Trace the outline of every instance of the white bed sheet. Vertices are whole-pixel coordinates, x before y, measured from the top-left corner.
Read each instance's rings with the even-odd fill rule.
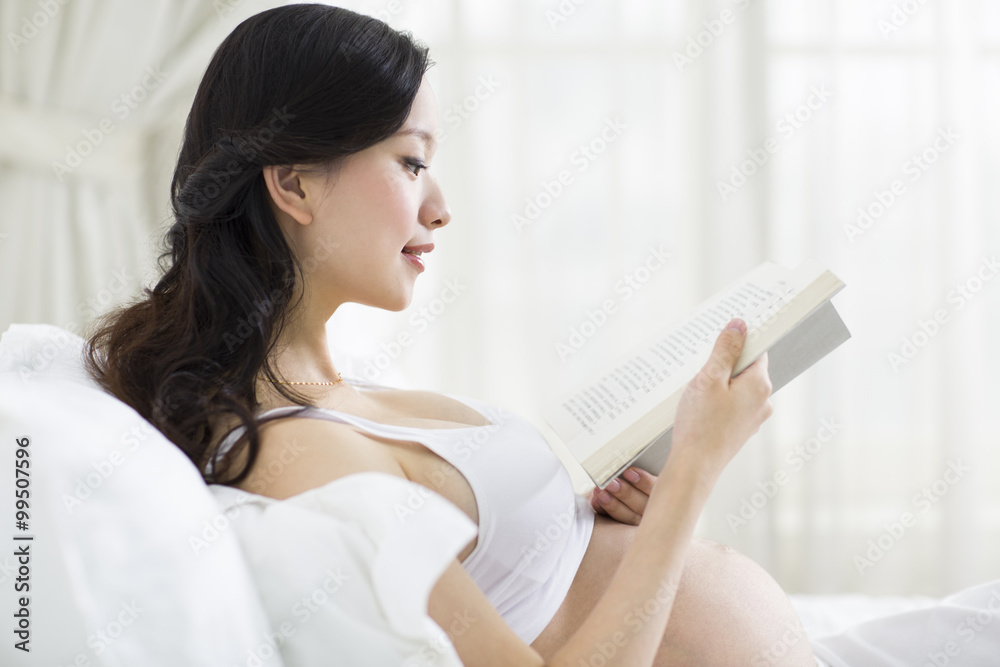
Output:
[[[793,595],[789,596],[803,624],[807,637],[811,641],[819,637],[839,633],[856,624],[873,619],[914,609],[930,607],[938,603],[940,599],[924,596],[872,596],[857,594],[841,594],[839,595]],[[818,656],[816,660],[817,667],[833,667]]]
[[[972,586],[940,599],[921,596],[893,596],[879,597],[856,595],[816,596],[791,596],[793,606],[797,609],[820,667],[921,667],[925,665],[973,667],[998,667],[1000,663],[1000,579]]]
[[[810,640],[821,636],[838,633],[855,624],[879,617],[934,605],[940,601],[938,598],[923,596],[873,596],[857,594],[841,594],[839,595],[791,595],[790,599],[800,618]]]

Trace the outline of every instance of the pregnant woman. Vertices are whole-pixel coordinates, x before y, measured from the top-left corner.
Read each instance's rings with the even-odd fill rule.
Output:
[[[340,375],[328,350],[325,324],[341,304],[353,302],[397,312],[409,306],[415,282],[451,215],[432,166],[440,129],[435,97],[426,80],[427,49],[381,22],[340,8],[305,4],[271,9],[243,21],[216,51],[194,98],[172,182],[174,223],[167,233],[166,271],[144,298],[108,316],[90,340],[90,369],[103,385],[157,426],[198,465],[207,482],[227,484],[282,500],[350,474],[374,470],[406,478],[438,492],[478,523],[478,534],[446,569],[431,592],[428,613],[445,630],[457,613],[477,620],[450,638],[465,665],[714,665],[816,665],[810,647],[786,595],[760,567],[729,548],[692,539],[695,523],[722,469],[771,412],[766,355],[735,379],[729,379],[744,342],[745,325],[737,319],[721,333],[707,365],[687,388],[678,411],[670,457],[659,477],[631,470],[589,500],[574,493],[568,474],[531,423],[473,399],[366,384]]]

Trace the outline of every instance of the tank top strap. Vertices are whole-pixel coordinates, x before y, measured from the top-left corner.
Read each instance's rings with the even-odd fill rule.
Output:
[[[317,407],[311,407],[300,413],[304,417],[313,417],[348,424],[381,437],[386,437],[392,439],[422,440],[425,434],[433,434],[435,430],[422,429],[381,423],[327,408]],[[283,406],[263,412],[259,416],[289,413],[294,413],[300,406]],[[417,434],[421,437],[413,437]]]
[[[479,429],[495,429],[503,425],[507,420],[507,416],[501,411],[478,399],[445,393],[444,395],[459,401],[474,409],[490,423],[482,425],[472,425],[456,427],[431,428],[386,424],[328,408],[318,407],[311,407],[302,412],[303,416],[311,416],[349,424],[368,431],[391,438],[417,440],[432,439],[445,436],[452,432],[462,433]],[[260,413],[258,416],[287,413],[292,413],[301,406],[283,406]]]
[[[296,414],[308,418],[319,418],[351,425],[380,437],[397,440],[414,441],[427,445],[444,458],[449,458],[447,445],[478,431],[494,431],[505,426],[512,415],[499,408],[484,401],[468,396],[446,392],[441,394],[463,403],[477,411],[489,423],[484,425],[473,425],[462,427],[426,428],[387,424],[327,408],[295,406],[282,406],[259,413],[256,417],[273,416],[280,417],[286,414]],[[236,441],[244,431],[243,426],[237,426],[225,435],[208,465],[208,471],[212,470],[214,461],[223,455]],[[357,384],[376,389],[395,389],[387,386],[375,384],[359,379]]]

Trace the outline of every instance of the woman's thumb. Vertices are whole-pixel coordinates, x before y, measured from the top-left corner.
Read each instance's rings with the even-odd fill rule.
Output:
[[[731,377],[734,369],[743,349],[746,336],[746,324],[741,318],[733,318],[720,334],[715,344],[708,362],[704,369],[710,379],[714,381],[721,380],[727,382]]]

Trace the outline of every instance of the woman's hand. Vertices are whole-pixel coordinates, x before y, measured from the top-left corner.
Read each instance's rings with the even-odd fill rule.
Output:
[[[679,402],[673,429],[671,450],[668,456],[668,464],[682,465],[688,473],[693,473],[711,488],[724,467],[774,410],[769,399],[772,388],[768,373],[768,358],[766,352],[735,378],[731,375],[744,346],[747,326],[737,317],[721,333],[706,364],[686,387]]]
[[[711,489],[723,468],[748,439],[772,413],[769,397],[772,389],[768,373],[768,360],[766,352],[734,379],[731,375],[744,346],[747,326],[737,317],[719,336],[706,364],[685,388],[677,409],[667,464],[674,467],[681,465],[682,477],[694,479],[707,491]],[[622,523],[638,525],[656,486],[659,477],[633,467],[608,484],[605,491],[594,488],[590,503],[596,512],[607,515]],[[637,480],[631,481],[631,470],[639,476]]]
[[[610,481],[604,491],[595,486],[590,499],[590,503],[596,513],[605,515],[625,524],[638,525],[645,510],[649,496],[658,478],[646,471],[638,468],[630,467],[619,477]]]

